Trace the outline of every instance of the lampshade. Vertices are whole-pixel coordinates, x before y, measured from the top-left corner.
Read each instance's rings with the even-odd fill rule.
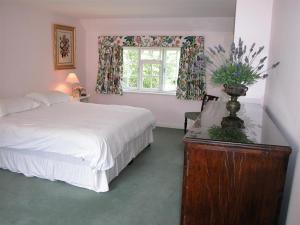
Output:
[[[76,83],[80,83],[78,78],[76,74],[74,73],[69,73],[65,81],[68,83],[75,84]]]

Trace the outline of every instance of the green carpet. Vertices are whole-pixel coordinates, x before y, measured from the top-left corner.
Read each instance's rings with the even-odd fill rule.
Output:
[[[182,130],[163,128],[156,128],[154,132],[154,143],[139,155],[110,185],[110,191],[105,193],[98,193],[69,185],[63,182],[53,182],[37,178],[28,178],[22,175],[0,169],[0,225],[37,225],[178,225],[180,220],[180,211],[183,159],[183,146],[182,142],[183,134]]]

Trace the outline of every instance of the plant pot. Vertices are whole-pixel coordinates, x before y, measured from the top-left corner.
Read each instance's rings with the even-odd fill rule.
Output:
[[[240,84],[241,85],[233,85],[231,86],[224,84],[224,89],[225,87],[224,91],[229,95],[232,97],[234,97],[245,96],[248,89],[249,88],[244,85]]]
[[[227,117],[224,117],[221,124],[223,128],[224,127],[241,128],[244,128],[244,121],[239,118],[236,114],[240,109],[240,104],[237,100],[239,96],[245,96],[248,89],[249,88],[244,85],[240,85],[232,86],[224,85],[224,90],[227,94],[231,96],[231,99],[227,102],[226,107],[226,108],[230,113],[231,114]]]

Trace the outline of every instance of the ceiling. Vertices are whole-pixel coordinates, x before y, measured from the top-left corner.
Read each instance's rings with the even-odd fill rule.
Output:
[[[22,2],[34,6],[45,8],[58,13],[79,18],[133,18],[140,17],[144,18],[167,17],[235,17],[235,10],[236,0],[10,0],[10,2]]]

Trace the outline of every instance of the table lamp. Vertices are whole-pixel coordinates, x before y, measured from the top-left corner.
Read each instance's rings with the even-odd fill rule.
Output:
[[[69,73],[65,81],[68,83],[72,84],[72,96],[75,97],[76,97],[75,84],[79,84],[80,83],[78,78],[76,74],[74,73]]]

